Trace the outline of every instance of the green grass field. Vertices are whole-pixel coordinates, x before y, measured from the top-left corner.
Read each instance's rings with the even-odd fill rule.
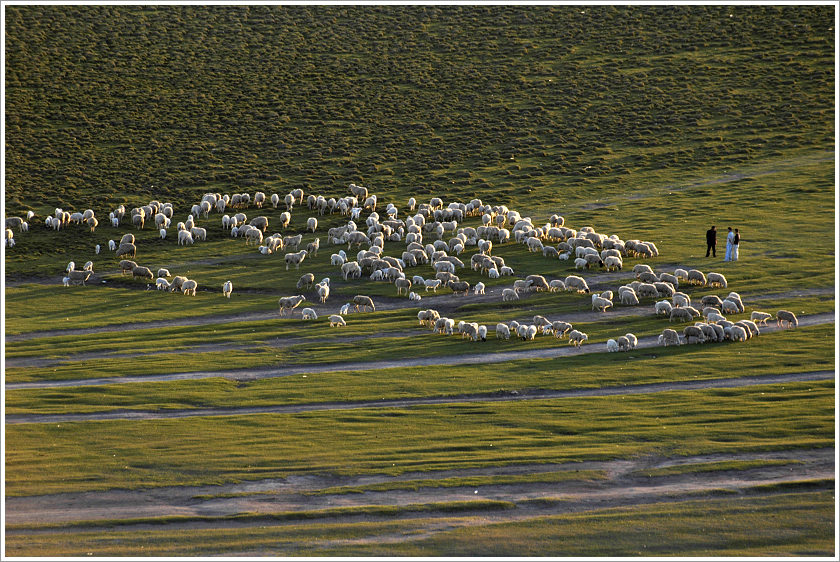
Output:
[[[232,408],[230,416],[12,424],[5,426],[5,495],[19,502],[54,493],[165,492],[167,487],[220,486],[193,495],[199,509],[225,499],[260,502],[265,491],[231,492],[229,486],[269,479],[337,479],[307,488],[306,501],[335,501],[335,507],[246,511],[221,515],[182,514],[7,523],[7,556],[827,556],[836,555],[833,480],[779,481],[650,497],[607,509],[541,491],[513,499],[504,490],[534,486],[605,487],[615,476],[600,469],[543,470],[552,463],[631,462],[655,456],[675,463],[634,473],[656,479],[712,479],[780,469],[806,470],[808,453],[836,446],[835,387],[833,380],[550,400],[457,402],[461,395],[584,389],[832,370],[837,362],[833,322],[764,334],[748,341],[445,366],[379,368],[373,363],[569,346],[556,338],[476,342],[431,333],[417,324],[417,311],[432,306],[431,292],[411,307],[389,282],[344,281],[329,255],[347,247],[329,245],[326,232],[348,219],[296,206],[284,234],[304,233],[303,244],[321,238],[320,254],[287,271],[281,254],[263,255],[223,229],[219,213],[197,219],[208,240],[180,248],[171,229],[163,241],[155,228],[110,227],[107,216],[120,203],[130,209],[155,199],[175,204],[174,225],[208,192],[285,194],[296,188],[328,198],[349,195],[348,183],[363,184],[406,219],[408,197],[508,206],[541,225],[558,212],[570,227],[656,243],[660,257],[626,259],[623,275],[583,272],[594,290],[609,290],[633,280],[632,265],[648,262],[658,273],[679,267],[724,273],[728,289],[679,287],[694,299],[737,290],[749,312],[788,309],[801,316],[835,311],[835,10],[829,6],[18,6],[5,6],[6,99],[6,218],[34,211],[29,232],[14,231],[15,247],[5,249],[5,383],[10,384],[357,363],[358,369],[249,380],[213,378],[5,391],[6,415]],[[562,292],[530,295],[512,303],[442,300],[451,318],[487,324],[544,315],[553,320],[591,312],[589,296]],[[301,274],[332,278],[328,307],[338,308],[360,293],[382,305],[375,312],[347,315],[347,327],[278,316],[278,298],[299,293],[318,306],[316,292],[295,287]],[[573,324],[589,334],[589,351],[628,331],[647,338],[675,325],[653,315],[651,299]],[[129,232],[137,235],[137,263],[198,281],[196,297],[146,290],[147,281],[122,276],[107,243]],[[446,404],[242,415],[236,407],[451,397]],[[553,280],[577,273],[572,262],[549,259],[513,242],[492,248],[521,277],[534,272]],[[94,209],[101,225],[94,231],[73,224],[56,233],[43,225],[57,206],[67,211]],[[84,287],[61,287],[66,265],[94,262],[95,281]],[[726,226],[742,229],[740,260],[722,262]],[[498,498],[428,499],[474,486],[500,489]],[[459,276],[496,292],[514,279],[489,279],[466,267]],[[704,231],[713,223],[719,230],[718,258],[705,258]],[[423,492],[420,503],[367,503],[367,498]],[[277,232],[282,205],[242,211],[270,218],[267,234]],[[734,458],[740,455],[792,452],[803,458]],[[405,244],[387,242],[384,254],[400,257]],[[318,216],[317,233],[303,232],[309,216]],[[719,455],[718,460],[677,462],[697,455]],[[220,294],[226,279],[235,285],[230,300]],[[433,277],[430,265],[406,273]],[[476,247],[459,256],[467,264]]]

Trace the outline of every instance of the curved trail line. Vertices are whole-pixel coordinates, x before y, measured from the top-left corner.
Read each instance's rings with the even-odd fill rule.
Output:
[[[691,493],[737,490],[763,484],[776,484],[799,480],[834,478],[835,448],[764,452],[720,453],[670,458],[653,455],[632,458],[544,464],[520,464],[404,473],[394,476],[379,474],[343,475],[319,474],[293,474],[286,477],[215,485],[169,486],[132,490],[119,489],[6,498],[6,523],[14,525],[79,522],[103,520],[105,527],[116,520],[177,515],[203,517],[223,517],[241,513],[263,514],[286,513],[343,507],[382,505],[400,506],[481,499],[517,502],[517,510],[487,511],[456,515],[509,520],[538,516],[543,513],[566,513],[624,505],[634,505],[694,498]],[[362,493],[319,493],[328,488],[398,482],[419,479],[437,480],[458,477],[559,473],[582,470],[603,471],[606,479],[471,485],[448,487],[409,487],[381,492],[369,491]],[[793,462],[738,470],[688,473],[679,475],[650,477],[645,471],[678,465],[757,460]],[[175,521],[164,524],[135,523],[119,526],[123,530],[213,528],[232,528],[265,525],[266,519],[210,521]],[[342,521],[390,519],[396,516],[323,514],[317,520]],[[424,518],[452,517],[454,513],[443,511],[425,511],[418,515]],[[33,530],[15,529],[11,533],[63,533],[67,528]],[[286,521],[272,520],[270,525],[300,525],[300,518]],[[547,505],[527,501],[541,498],[556,500]],[[418,517],[417,513],[408,512],[395,517]]]
[[[8,383],[5,386],[6,391],[18,390],[137,383],[183,380],[197,380],[207,378],[221,377],[239,381],[249,381],[261,379],[330,372],[359,371],[417,367],[488,364],[520,360],[555,358],[594,353],[606,353],[605,345],[601,344],[589,344],[578,348],[565,344],[561,346],[534,350],[512,351],[489,353],[474,353],[442,357],[432,357],[347,363],[332,363],[316,365],[298,365],[234,370],[204,371],[158,375],[139,376]],[[834,322],[834,312],[807,316],[800,318],[800,326],[809,326]],[[657,342],[658,335],[640,337],[635,350],[660,347]],[[775,326],[761,327],[762,334],[782,330]],[[477,345],[481,342],[471,342]]]
[[[5,424],[59,423],[112,420],[142,420],[251,415],[256,414],[285,414],[302,412],[378,408],[400,408],[429,405],[453,404],[471,402],[490,402],[555,399],[647,394],[660,392],[717,388],[733,388],[749,386],[835,379],[835,370],[809,372],[670,382],[569,390],[497,393],[387,400],[299,404],[228,408],[204,408],[184,410],[151,411],[145,410],[119,410],[108,412],[69,414],[38,414],[6,415]]]

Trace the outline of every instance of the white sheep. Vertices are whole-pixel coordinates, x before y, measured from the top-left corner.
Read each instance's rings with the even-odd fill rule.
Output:
[[[226,298],[230,298],[233,288],[232,282],[229,280],[223,284],[222,289],[223,294]]]
[[[428,279],[424,281],[425,290],[427,293],[430,288],[436,293],[436,289],[440,287],[443,282],[439,279]]]
[[[68,287],[69,287],[70,277],[66,277],[65,275],[62,280],[63,286]]]
[[[614,339],[608,339],[606,343],[607,351],[610,352],[615,352],[619,351],[619,347],[618,342]]]
[[[638,343],[638,339],[635,335],[631,333],[627,333],[624,337],[628,340],[630,349],[635,349]]]
[[[569,332],[569,344],[579,348],[583,342],[588,340],[588,335],[576,329]]]
[[[663,346],[674,345],[682,345],[678,332],[672,329],[665,329],[662,333],[658,338],[658,343]]]
[[[346,326],[346,322],[341,315],[329,315],[329,327],[335,327]]]
[[[102,247],[98,244],[96,244],[95,247],[95,254],[100,254],[101,248]]]
[[[753,311],[750,316],[750,320],[757,323],[757,325],[765,325],[766,327],[768,321],[772,318],[771,314],[758,311]]]
[[[505,288],[502,292],[502,302],[517,300],[519,299],[518,293],[515,289],[509,288]]]
[[[688,270],[688,284],[703,286],[707,285],[707,279],[705,275],[700,271],[695,269]]]
[[[567,291],[574,290],[580,293],[589,293],[590,291],[589,287],[584,279],[578,276],[569,275],[565,278],[564,282]]]
[[[777,322],[777,326],[794,327],[798,327],[798,320],[794,313],[786,310],[779,310],[776,315]]]
[[[481,282],[478,282],[474,287],[474,294],[477,295],[484,295],[485,293],[485,284]]]
[[[189,295],[196,296],[197,283],[196,281],[188,279],[182,283],[181,288],[184,295]]]
[[[666,300],[656,302],[654,306],[655,310],[655,314],[658,315],[669,316],[672,308],[672,306],[670,302]]]
[[[317,314],[314,309],[310,308],[303,308],[301,311],[301,316],[302,320],[317,320]]]
[[[722,300],[722,312],[726,314],[736,314],[740,312],[738,305],[733,301],[728,299]]]
[[[116,241],[112,239],[108,241],[108,247],[110,251],[115,251],[117,247]]]
[[[706,277],[706,282],[709,287],[716,287],[714,286],[725,288],[727,287],[727,282],[725,278],[722,274],[714,272],[710,272]]]
[[[497,339],[501,339],[510,340],[510,329],[506,324],[502,323],[498,323],[495,330]]]
[[[603,298],[597,295],[592,295],[592,310],[597,310],[601,312],[606,312],[606,309],[613,306],[613,302],[608,299]]]

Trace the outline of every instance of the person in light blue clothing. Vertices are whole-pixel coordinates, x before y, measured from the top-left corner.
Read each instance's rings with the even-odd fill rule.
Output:
[[[737,261],[738,257],[740,238],[739,230],[737,227],[734,231],[734,235],[732,239],[732,248],[731,261]]]
[[[726,248],[724,261],[731,261],[732,257],[733,241],[735,234],[732,230],[732,227],[728,227],[728,232],[726,242]]]

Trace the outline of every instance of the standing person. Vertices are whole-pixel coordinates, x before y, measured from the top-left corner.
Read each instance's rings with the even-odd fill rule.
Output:
[[[734,232],[732,243],[732,250],[731,261],[738,261],[738,254],[740,239],[739,229],[737,227]]]
[[[713,257],[716,257],[716,226],[713,225],[706,233],[707,248],[706,257],[709,257],[710,251]]]
[[[728,231],[726,245],[726,249],[724,261],[731,261],[732,251],[732,241],[734,237],[734,233],[732,231],[732,227],[728,227]]]

